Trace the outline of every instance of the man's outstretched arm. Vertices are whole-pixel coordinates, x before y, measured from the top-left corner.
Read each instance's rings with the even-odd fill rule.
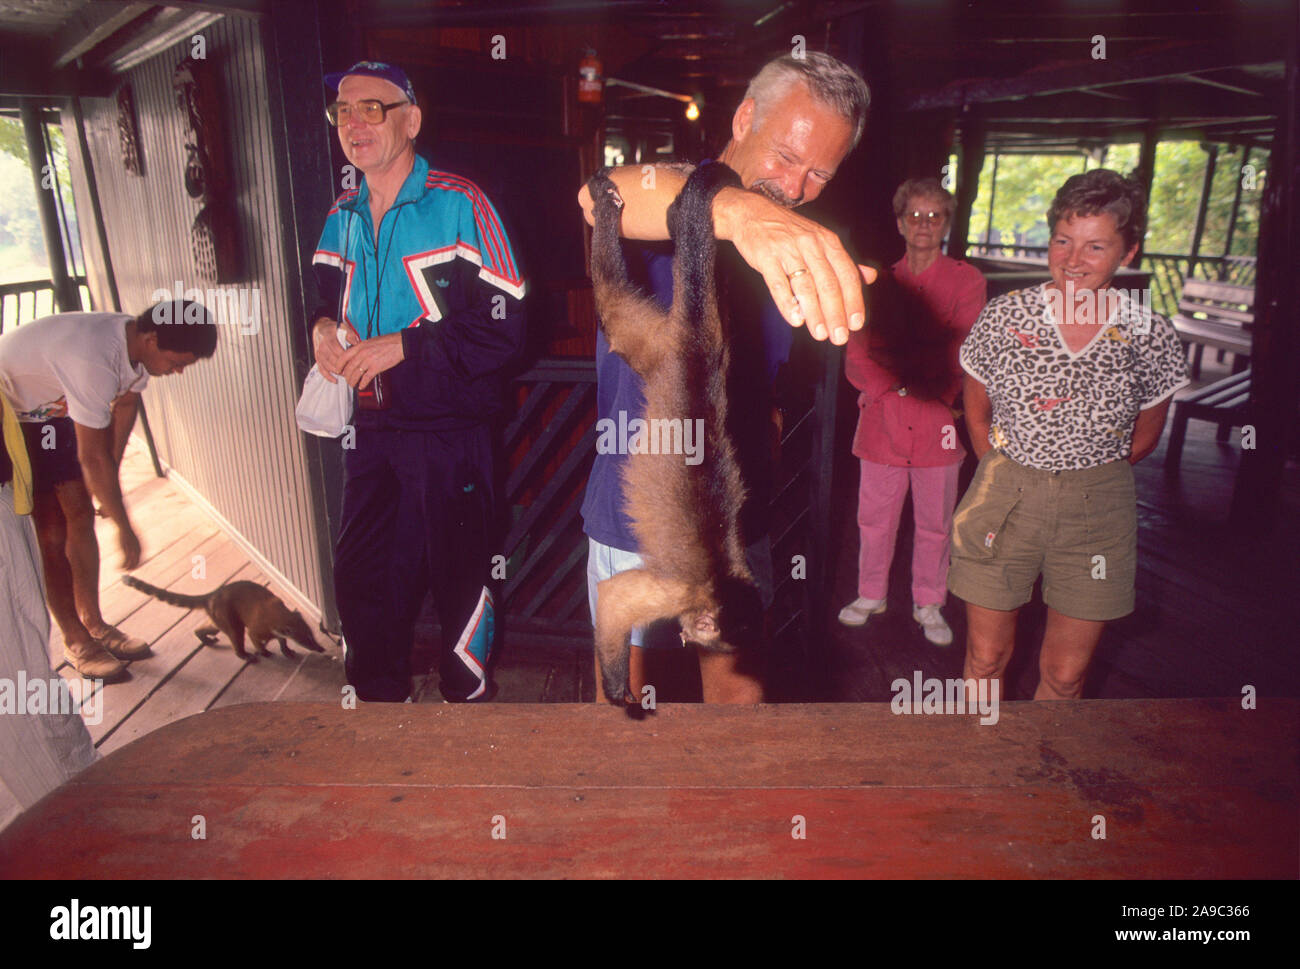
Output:
[[[865,320],[862,283],[875,281],[875,270],[857,266],[833,232],[755,192],[729,188],[718,192],[713,207],[715,236],[733,243],[746,262],[761,274],[781,314],[793,326],[807,325],[812,336],[839,344],[847,342],[849,331],[860,329]],[[690,170],[679,167],[622,166],[609,174],[623,198],[622,233],[625,238],[641,240],[668,240],[666,212],[684,185]],[[592,201],[585,185],[577,197],[588,223],[592,223]]]

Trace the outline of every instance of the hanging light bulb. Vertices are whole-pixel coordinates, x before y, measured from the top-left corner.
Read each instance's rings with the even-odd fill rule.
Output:
[[[686,118],[692,122],[698,120],[700,113],[698,105],[694,100],[691,100],[688,105],[685,111]]]

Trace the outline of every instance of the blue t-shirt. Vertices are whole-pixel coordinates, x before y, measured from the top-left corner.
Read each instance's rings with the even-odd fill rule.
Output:
[[[719,243],[719,274],[725,277],[731,329],[731,372],[729,376],[729,427],[750,494],[742,520],[742,539],[749,545],[766,533],[767,479],[770,461],[767,452],[771,389],[780,368],[790,356],[794,331],[778,311],[760,275],[745,264],[729,243]],[[596,454],[581,511],[585,533],[597,542],[627,551],[639,551],[623,501],[622,470],[626,454]],[[603,332],[598,331],[595,360],[597,375],[597,420],[609,419],[618,425],[622,411],[627,422],[644,416],[645,404],[642,378],[619,356],[611,352]],[[666,310],[671,305],[673,288],[672,243],[623,243],[631,278]]]

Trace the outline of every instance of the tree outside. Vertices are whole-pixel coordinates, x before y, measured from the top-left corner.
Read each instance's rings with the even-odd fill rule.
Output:
[[[1046,246],[1048,234],[1045,216],[1055,192],[1069,176],[1092,168],[1107,167],[1130,175],[1137,167],[1139,148],[1137,144],[1111,145],[1094,154],[1004,154],[997,157],[997,179],[993,221],[989,223],[989,205],[993,181],[993,159],[986,159],[971,217],[970,242],[1025,246]],[[1158,143],[1145,249],[1151,253],[1188,254],[1190,250],[1208,154],[1196,141],[1171,141]],[[1243,168],[1244,149],[1240,146],[1219,145],[1219,151],[1199,254],[1214,257],[1223,254],[1237,181],[1243,184],[1242,197],[1232,241],[1231,255],[1254,256],[1258,231],[1259,209],[1269,154],[1260,148],[1252,149],[1248,168]]]
[[[30,168],[23,126],[18,118],[0,116],[0,283],[48,280],[50,276],[37,203],[36,188]],[[63,241],[71,260],[70,272],[81,275],[85,271],[62,129],[56,124],[46,124],[54,158],[53,172],[45,173],[52,191],[56,188],[67,216],[69,237]],[[36,295],[35,315],[40,316],[54,311],[52,292],[44,291]],[[13,316],[6,307],[6,319]]]

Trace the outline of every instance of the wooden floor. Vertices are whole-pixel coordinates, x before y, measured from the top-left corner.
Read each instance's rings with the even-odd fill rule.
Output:
[[[106,753],[178,719],[207,710],[253,701],[339,701],[345,681],[338,642],[322,633],[316,637],[327,652],[316,654],[295,648],[296,660],[285,659],[273,645],[272,655],[251,663],[239,659],[222,636],[217,647],[202,647],[193,631],[208,621],[202,613],[166,605],[122,584],[115,526],[101,519],[96,526],[101,550],[101,609],[107,621],[151,644],[153,655],[129,665],[130,679],[104,686],[102,721],[87,725],[98,748]],[[141,538],[145,559],[133,574],[154,585],[187,594],[203,593],[235,578],[261,582],[286,597],[204,511],[167,479],[156,477],[144,446],[133,438],[123,463],[121,481],[129,512]],[[496,701],[557,702],[578,700],[584,687],[591,696],[592,674],[572,650],[532,647],[516,650],[498,669],[495,681]],[[51,661],[66,679],[78,676],[63,660],[63,638],[55,625],[51,637]],[[417,678],[421,702],[440,702],[435,678]],[[432,651],[426,648],[417,655],[432,663]]]
[[[1300,700],[1279,700],[1247,712],[1234,700],[1094,701],[1001,704],[997,725],[981,726],[974,716],[899,716],[885,704],[662,705],[654,716],[637,723],[604,704],[363,705],[346,711],[336,703],[264,703],[217,710],[167,726],[90,768],[0,832],[0,877],[15,878],[922,878],[1296,878],[1297,872],[1295,735],[1300,728]]]
[[[1239,447],[1215,444],[1213,425],[1192,422],[1179,475],[1167,476],[1163,469],[1164,444],[1138,467],[1139,566],[1137,611],[1107,629],[1085,695],[1103,698],[1239,696],[1247,686],[1267,695],[1300,696],[1300,665],[1293,661],[1299,618],[1292,611],[1300,533],[1300,468],[1289,464],[1284,481],[1285,515],[1271,535],[1259,540],[1233,534],[1225,522]],[[223,639],[217,647],[202,647],[192,631],[205,622],[204,616],[150,599],[121,584],[115,528],[101,520],[101,605],[107,620],[152,643],[153,656],[131,664],[129,680],[104,687],[103,721],[88,726],[99,748],[106,753],[184,716],[250,701],[339,701],[344,683],[340,652],[334,640],[318,635],[327,652],[287,660],[277,652],[254,663],[239,660]],[[847,629],[832,621],[829,649],[804,667],[784,670],[770,691],[773,699],[792,701],[889,701],[895,678],[959,675],[965,631],[962,604],[952,599],[944,611],[956,633],[954,646],[943,650],[927,643],[910,617],[910,512],[905,512],[891,578],[890,609],[861,629]],[[188,593],[207,591],[235,577],[273,585],[226,534],[172,483],[155,476],[144,448],[134,440],[123,464],[122,485],[147,557],[135,574],[156,585]],[[590,654],[506,640],[493,677],[496,702],[574,702],[594,697]],[[856,595],[856,474],[842,474],[836,484],[834,611]],[[1025,609],[1006,699],[1028,699],[1037,681],[1036,651],[1044,616],[1040,600]],[[685,650],[656,651],[652,673],[663,701],[699,699],[698,676]],[[436,667],[427,618],[417,630],[416,668]],[[419,702],[439,703],[435,674],[416,678]],[[54,629],[51,656],[64,677],[76,676],[62,661],[62,639]],[[1206,381],[1217,375],[1207,364]]]

